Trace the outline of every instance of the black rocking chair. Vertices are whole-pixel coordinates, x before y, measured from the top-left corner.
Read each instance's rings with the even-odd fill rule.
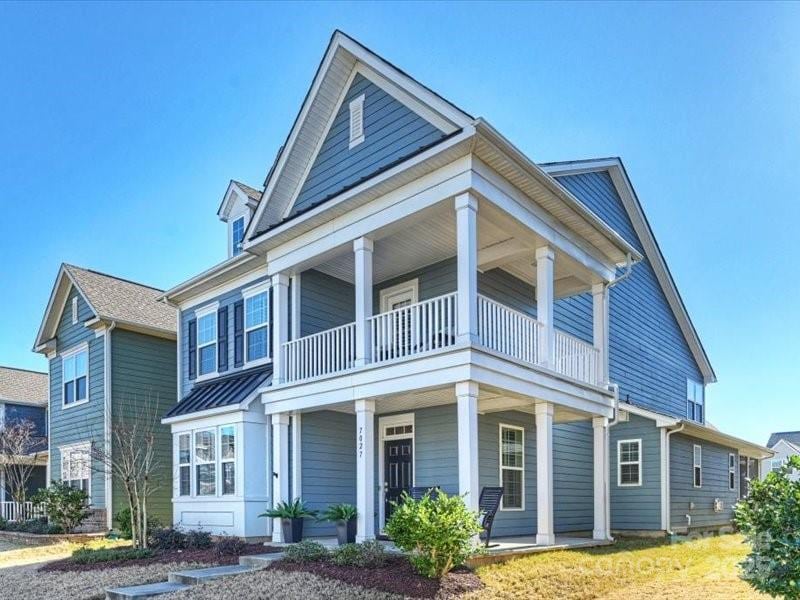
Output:
[[[426,493],[431,492],[431,498],[435,499],[438,494],[440,488],[437,486],[433,486],[431,487],[412,487],[409,492],[410,498],[416,501],[422,500]]]
[[[484,487],[481,491],[479,502],[479,509],[482,516],[482,520],[481,524],[483,528],[485,536],[485,548],[490,547],[491,530],[496,513],[499,508],[503,493],[503,487]]]

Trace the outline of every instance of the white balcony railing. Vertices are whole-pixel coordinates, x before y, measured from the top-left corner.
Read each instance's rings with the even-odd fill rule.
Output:
[[[373,363],[377,363],[406,358],[426,352],[455,345],[457,318],[456,293],[451,293],[373,316],[368,321],[370,339],[371,359]]]
[[[285,361],[286,381],[290,382],[319,377],[332,374],[350,369],[354,365],[355,357],[355,322],[287,342],[283,346]]]
[[[0,518],[6,521],[22,521],[45,517],[45,509],[40,505],[36,505],[30,501],[21,503],[10,501],[0,502]]]
[[[595,385],[599,383],[598,376],[599,350],[586,342],[563,332],[555,329],[554,338],[555,371],[574,379]]]
[[[531,364],[539,364],[539,339],[543,332],[542,323],[529,316],[479,294],[478,301],[478,334],[483,344],[490,349]]]

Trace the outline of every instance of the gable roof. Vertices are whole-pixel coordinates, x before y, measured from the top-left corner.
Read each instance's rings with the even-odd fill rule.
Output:
[[[227,220],[237,197],[241,198],[250,208],[254,210],[260,201],[263,191],[252,187],[236,180],[231,179],[218,209],[217,214],[222,221]]]
[[[62,264],[50,297],[34,346],[34,351],[43,351],[42,346],[54,337],[60,316],[64,307],[70,289],[73,285],[84,299],[97,320],[107,322],[115,322],[119,327],[144,330],[149,333],[159,334],[174,338],[176,330],[176,310],[167,304],[158,300],[162,294],[162,290],[92,270],[66,264]]]
[[[9,367],[0,366],[0,401],[5,401],[46,406],[49,398],[49,379],[47,373]]]
[[[788,432],[776,432],[771,434],[767,443],[767,447],[773,448],[781,439],[800,450],[800,431],[790,431]]]
[[[702,374],[705,383],[712,383],[717,380],[716,375],[680,294],[661,250],[622,162],[619,157],[546,163],[539,165],[557,180],[559,176],[590,172],[607,171],[611,178],[633,225],[637,236],[642,244],[647,258],[654,271],[683,335]]]

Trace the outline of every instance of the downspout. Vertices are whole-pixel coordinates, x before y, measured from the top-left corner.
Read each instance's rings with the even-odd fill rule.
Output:
[[[111,384],[112,379],[111,372],[111,333],[116,327],[116,321],[112,321],[109,327],[105,329],[104,340],[104,422],[105,451],[108,455],[108,459],[112,459],[112,407]],[[113,483],[112,472],[110,466],[106,465],[105,474],[105,493],[106,515],[106,525],[109,530],[113,528],[112,493]]]
[[[665,483],[665,491],[662,506],[663,515],[662,524],[666,524],[666,534],[673,535],[671,528],[670,510],[671,502],[670,469],[670,435],[681,432],[685,427],[685,423],[681,423],[679,427],[675,429],[668,429],[665,434],[666,440],[664,452],[662,469],[664,473]],[[691,525],[691,516],[687,515],[689,526]]]

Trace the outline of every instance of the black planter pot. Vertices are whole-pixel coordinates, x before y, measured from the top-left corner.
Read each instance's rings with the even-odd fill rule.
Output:
[[[301,542],[302,538],[304,518],[285,518],[281,520],[281,524],[284,542],[289,543]]]
[[[355,543],[357,521],[353,518],[348,521],[341,520],[336,522],[338,543],[340,545]]]

